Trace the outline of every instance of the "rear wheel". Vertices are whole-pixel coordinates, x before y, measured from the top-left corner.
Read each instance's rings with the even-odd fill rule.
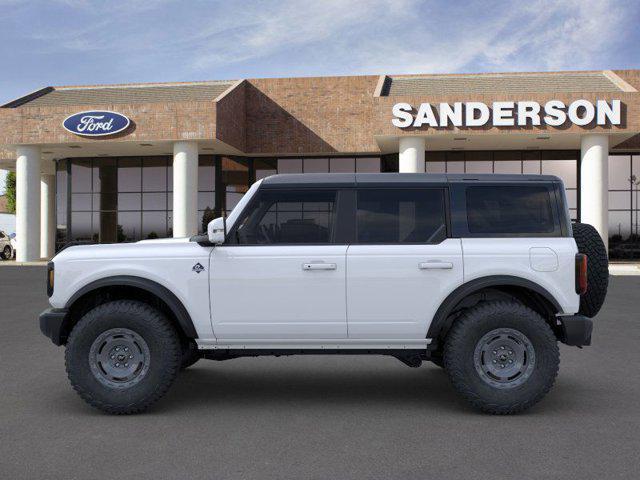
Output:
[[[138,301],[122,300],[103,304],[91,310],[82,317],[74,327],[68,339],[65,358],[68,377],[74,389],[90,405],[108,413],[127,414],[144,411],[164,395],[177,375],[181,360],[181,352],[178,334],[163,314],[147,304]]]
[[[497,301],[481,303],[465,312],[452,327],[446,339],[444,353],[444,365],[454,387],[472,406],[482,411],[494,414],[509,414],[524,411],[542,399],[553,385],[559,368],[559,351],[556,338],[549,326],[539,314],[518,302]]]
[[[2,258],[5,260],[9,260],[12,258],[12,254],[11,247],[8,245],[7,245],[3,248],[2,253]]]

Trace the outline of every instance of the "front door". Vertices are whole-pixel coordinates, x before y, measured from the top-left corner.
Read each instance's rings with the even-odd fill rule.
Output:
[[[347,255],[348,328],[350,338],[365,339],[424,339],[432,318],[440,304],[449,293],[463,282],[463,261],[460,239],[447,238],[447,224],[445,210],[445,188],[360,188],[357,194],[357,225],[356,242],[349,247]]]
[[[211,263],[211,308],[215,336],[221,340],[253,340],[275,339],[309,341],[323,339],[343,339],[347,337],[345,288],[346,278],[346,244],[336,244],[335,233],[337,202],[337,191],[329,189],[314,190],[262,189],[247,207],[230,232],[226,244],[213,249]]]

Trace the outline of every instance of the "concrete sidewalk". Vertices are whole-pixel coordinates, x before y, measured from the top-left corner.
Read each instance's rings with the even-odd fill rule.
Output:
[[[610,275],[617,276],[633,276],[640,275],[640,263],[610,263],[609,267],[609,271]]]

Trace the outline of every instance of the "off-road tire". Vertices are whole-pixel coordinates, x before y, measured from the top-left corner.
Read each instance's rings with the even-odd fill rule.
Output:
[[[602,239],[596,229],[592,225],[581,223],[572,223],[573,236],[576,242],[579,252],[587,255],[587,292],[580,297],[580,306],[579,313],[588,317],[594,317],[600,310],[604,302],[607,292],[609,275],[608,266],[608,254]]]
[[[443,368],[444,368],[444,361],[442,353],[440,351],[436,352],[433,352],[430,358],[429,359],[431,363],[438,367]]]
[[[185,341],[182,347],[181,365],[179,369],[183,370],[193,365],[197,362],[202,358],[197,346],[197,344],[193,341]]]
[[[492,301],[481,303],[469,309],[457,319],[446,337],[444,351],[444,363],[445,369],[455,389],[475,408],[491,414],[512,414],[524,411],[540,401],[552,387],[559,369],[559,351],[556,338],[550,327],[538,313],[515,301]],[[474,363],[474,353],[477,345],[485,335],[496,329],[511,329],[521,333],[528,339],[535,354],[535,361],[529,375],[522,384],[508,388],[498,388],[487,383],[479,374]]]
[[[9,260],[13,257],[11,247],[8,245],[7,245],[3,248],[1,256],[3,260]]]
[[[107,413],[114,414],[130,414],[142,412],[147,409],[165,394],[175,379],[181,363],[181,348],[178,334],[172,325],[160,311],[143,302],[128,300],[120,300],[99,305],[85,314],[72,329],[68,339],[65,355],[65,363],[69,381],[80,397],[90,405]],[[124,388],[112,388],[101,383],[91,369],[90,360],[91,347],[99,336],[112,329],[127,329],[134,332],[142,338],[148,347],[149,355],[149,364],[145,375],[134,385]]]

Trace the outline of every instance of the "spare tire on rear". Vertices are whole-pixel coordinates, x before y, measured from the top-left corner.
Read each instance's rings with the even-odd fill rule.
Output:
[[[587,292],[580,297],[580,306],[579,313],[588,317],[592,317],[596,315],[604,303],[607,291],[609,274],[608,267],[608,256],[607,251],[602,239],[596,229],[591,225],[583,223],[572,223],[573,235],[579,252],[587,255]]]

